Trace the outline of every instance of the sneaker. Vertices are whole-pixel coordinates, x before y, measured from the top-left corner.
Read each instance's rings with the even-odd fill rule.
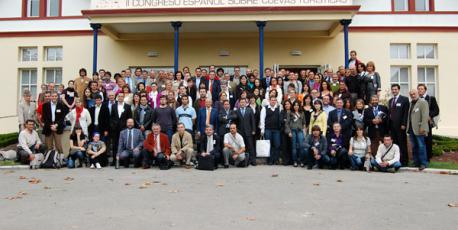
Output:
[[[95,167],[94,164],[91,164],[90,167],[92,169],[96,168]]]
[[[101,169],[102,168],[100,164],[98,163],[96,163],[96,167],[97,169]]]
[[[304,163],[300,163],[300,167],[303,167],[301,168],[305,167]]]
[[[298,166],[297,162],[294,162],[293,167],[298,167]]]

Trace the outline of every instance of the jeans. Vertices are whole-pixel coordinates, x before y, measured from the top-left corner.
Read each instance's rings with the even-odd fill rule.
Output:
[[[419,135],[415,135],[412,130],[411,132],[410,130],[409,135],[410,141],[412,145],[412,152],[414,163],[416,167],[424,166],[427,167],[428,165],[428,161],[426,149],[425,140],[425,136]]]
[[[78,159],[80,165],[82,165],[84,161],[85,155],[85,151],[78,150],[78,151],[73,152],[69,154],[67,163],[67,167],[70,168],[74,168],[75,166],[75,161]]]
[[[342,147],[336,152],[335,156],[332,156],[330,153],[323,158],[327,161],[324,162],[329,165],[330,168],[334,169],[338,168],[342,169],[345,168],[348,158],[348,151],[343,147]]]
[[[349,156],[349,157],[351,164],[352,169],[358,169],[362,168],[366,159],[364,156],[362,157],[357,156],[353,154],[354,155]]]
[[[300,163],[304,163],[305,155],[305,143],[304,134],[302,130],[300,129],[293,129],[292,131],[291,129],[292,137],[292,158],[293,162]]]
[[[277,163],[279,159],[280,151],[280,143],[281,141],[280,130],[269,129],[265,129],[265,138],[266,140],[270,140],[271,146],[270,152],[270,156],[268,159],[268,163],[271,164]]]
[[[142,161],[143,157],[140,150],[123,150],[119,155],[120,165],[122,165],[127,168],[129,167],[130,162],[130,158],[132,157],[134,161],[134,167],[139,167]]]
[[[391,165],[387,167],[382,167],[377,163],[375,159],[372,159],[371,161],[371,165],[376,168],[380,170],[378,171],[387,172],[387,171],[389,168],[393,168],[397,171],[401,166],[401,163],[398,161]]]
[[[174,135],[173,130],[174,129],[169,129],[167,130],[165,131],[167,132],[164,132],[168,137],[169,144],[171,144],[173,133]]]
[[[313,150],[311,149],[313,148],[309,148],[304,150],[305,152],[305,154],[308,168],[312,168],[316,163],[320,169],[321,168],[326,164],[329,162],[329,157],[326,155],[321,155],[321,153],[319,153],[321,156],[322,157],[318,160],[315,159]]]

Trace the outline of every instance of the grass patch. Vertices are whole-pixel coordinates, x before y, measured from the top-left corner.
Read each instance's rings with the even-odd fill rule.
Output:
[[[17,133],[1,134],[0,137],[0,147],[5,147],[14,144],[18,142],[18,133],[16,132]]]
[[[431,161],[429,165],[429,168],[445,169],[454,170],[458,170],[458,163],[450,162],[439,162]]]
[[[441,156],[443,153],[448,152],[457,152],[458,150],[458,139],[434,135],[433,138],[433,155],[436,156]]]
[[[15,160],[6,160],[4,161],[0,161],[0,166],[12,166],[17,165],[20,163],[13,161]]]

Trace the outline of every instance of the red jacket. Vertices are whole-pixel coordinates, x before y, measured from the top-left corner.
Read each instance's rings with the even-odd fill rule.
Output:
[[[168,140],[168,136],[166,134],[160,133],[159,137],[160,139],[160,146],[162,151],[168,156],[170,156],[171,152],[171,148],[170,144]],[[156,147],[156,142],[154,139],[154,133],[150,133],[144,141],[144,148],[149,152],[153,153],[154,149],[155,145]]]

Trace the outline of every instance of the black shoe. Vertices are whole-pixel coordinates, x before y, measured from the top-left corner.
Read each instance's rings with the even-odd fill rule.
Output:
[[[224,168],[229,168],[229,166],[230,165],[226,164],[225,163]]]
[[[419,167],[420,172],[421,170],[422,172],[425,168],[426,170],[426,166],[422,165]]]
[[[274,164],[271,162],[266,163],[271,166],[272,165]]]
[[[312,170],[313,166],[309,165],[307,167],[308,170]]]
[[[254,160],[253,162],[251,162],[252,167],[253,166],[257,166],[257,164]]]

